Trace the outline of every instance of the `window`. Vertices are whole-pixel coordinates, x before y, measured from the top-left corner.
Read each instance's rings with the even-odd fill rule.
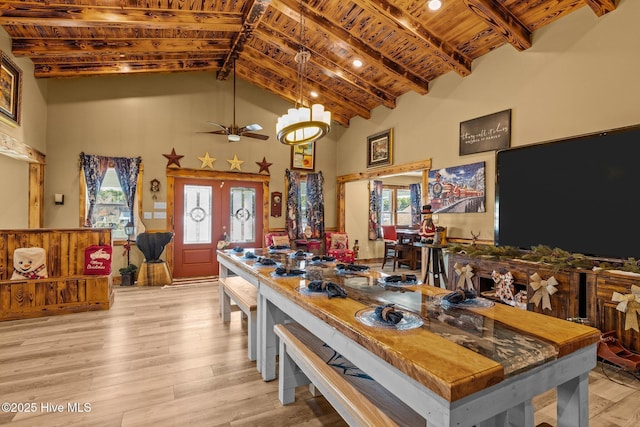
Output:
[[[100,187],[94,207],[91,222],[94,228],[112,228],[112,238],[117,240],[120,239],[127,239],[124,227],[128,222],[133,220],[131,214],[130,210],[126,203],[126,198],[114,169],[110,167],[107,171]]]
[[[383,186],[382,195],[382,225],[412,225],[411,216],[411,202],[410,191],[409,189],[396,186]]]
[[[142,174],[143,168],[140,158],[123,158],[86,155],[81,152],[80,187],[80,226],[96,228],[112,228],[112,240],[124,240],[128,238],[124,230],[125,225],[130,221],[144,229],[139,220],[141,213],[141,199],[139,195],[142,188]],[[126,190],[121,185],[116,168],[124,172],[124,176],[130,176],[133,182],[125,182]],[[91,188],[92,196],[88,195]],[[89,171],[85,175],[85,168]],[[131,201],[127,203],[128,196]],[[129,208],[130,203],[134,208]],[[140,229],[136,232],[145,231]],[[128,194],[127,191],[134,191]],[[98,182],[101,176],[102,180]]]

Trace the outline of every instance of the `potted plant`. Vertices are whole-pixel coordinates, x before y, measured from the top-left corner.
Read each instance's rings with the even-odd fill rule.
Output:
[[[121,275],[121,286],[132,286],[135,282],[137,270],[137,266],[134,264],[128,264],[128,266],[120,268],[119,271]]]

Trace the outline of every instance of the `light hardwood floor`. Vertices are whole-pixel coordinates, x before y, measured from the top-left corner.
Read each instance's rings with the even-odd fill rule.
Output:
[[[168,287],[116,287],[116,302],[111,310],[17,321],[0,322],[0,402],[12,402],[31,409],[35,403],[35,412],[15,413],[0,411],[0,424],[15,426],[243,426],[339,426],[345,424],[323,397],[313,398],[304,387],[298,390],[296,403],[282,408],[277,397],[277,381],[264,382],[246,355],[246,322],[241,321],[239,312],[233,312],[231,323],[223,323],[219,316],[217,283]],[[591,426],[640,426],[640,381],[613,373],[622,386],[606,378],[597,368],[591,374],[590,399]],[[535,399],[536,424],[545,422],[555,426],[555,394],[547,393]],[[75,405],[86,412],[71,412],[69,406]],[[54,413],[58,404],[63,408]]]

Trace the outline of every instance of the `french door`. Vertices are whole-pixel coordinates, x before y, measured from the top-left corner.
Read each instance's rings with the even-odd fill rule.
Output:
[[[192,277],[218,275],[219,267],[216,256],[218,242],[227,240],[230,247],[261,247],[263,236],[263,186],[262,182],[221,179],[193,178],[176,178],[174,194],[174,254],[173,277]]]

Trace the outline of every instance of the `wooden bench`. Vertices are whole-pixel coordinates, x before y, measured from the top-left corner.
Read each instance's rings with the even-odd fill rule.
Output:
[[[279,398],[283,406],[295,400],[295,387],[311,383],[330,403],[350,426],[426,426],[426,420],[356,367],[304,328],[296,323],[276,324],[273,329],[280,340],[279,385]]]
[[[255,361],[257,354],[257,288],[243,278],[238,276],[220,278],[220,284],[221,288],[220,301],[221,307],[220,311],[224,322],[229,322],[231,311],[235,309],[241,310],[248,320],[248,356],[250,361]],[[231,304],[231,301],[235,302],[235,306]]]
[[[109,309],[114,301],[114,295],[111,275],[84,275],[84,249],[93,245],[112,245],[111,229],[83,229],[46,229],[0,230],[0,320],[12,320],[87,311]],[[39,247],[45,249],[48,278],[12,280],[14,251],[18,248]]]

